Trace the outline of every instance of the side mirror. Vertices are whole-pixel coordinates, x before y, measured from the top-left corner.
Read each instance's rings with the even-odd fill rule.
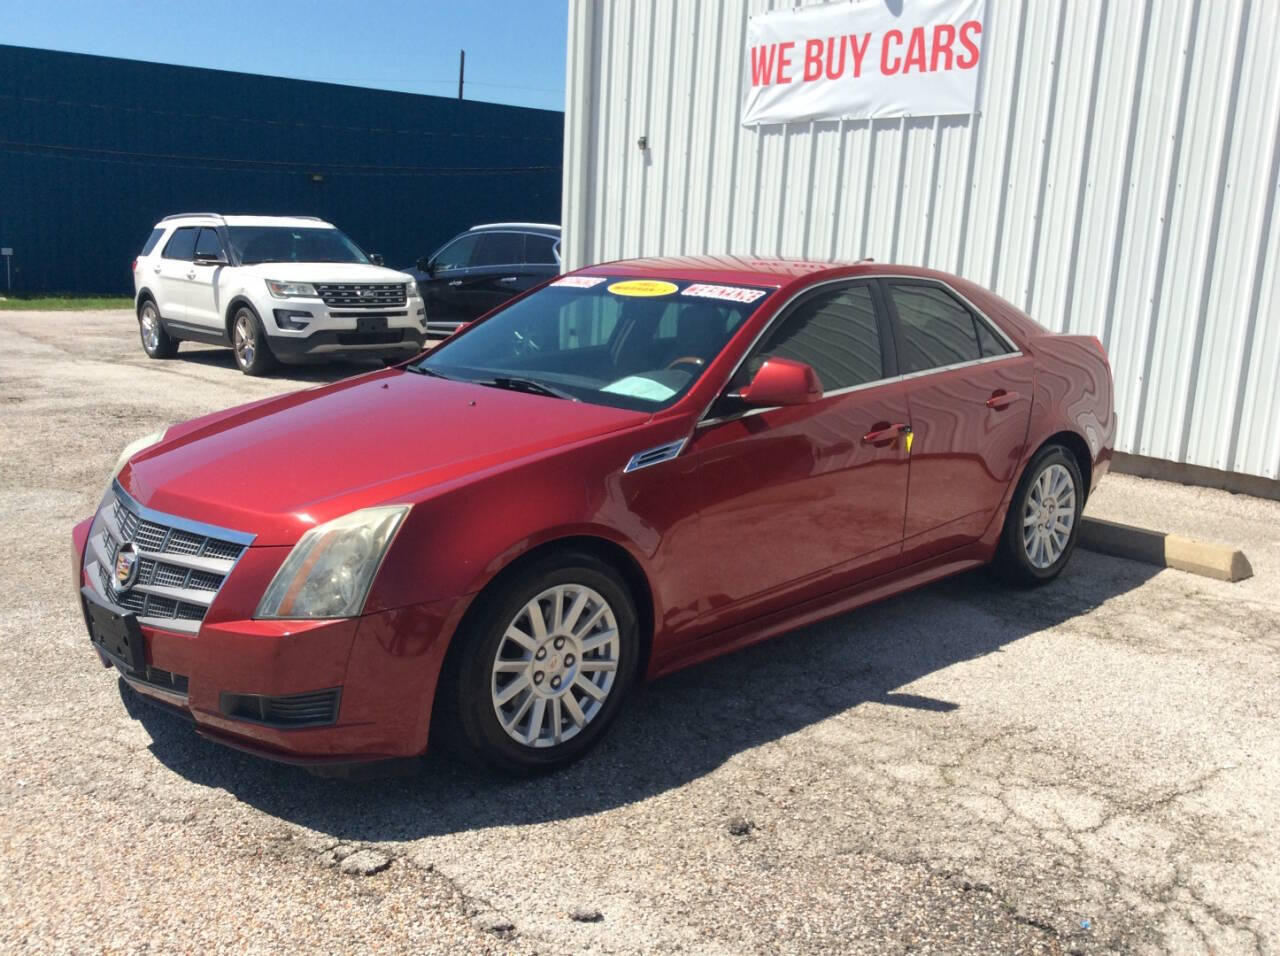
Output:
[[[810,365],[789,359],[774,357],[764,362],[748,386],[742,389],[739,394],[740,399],[747,404],[756,407],[768,407],[802,405],[817,401],[822,397],[823,389],[818,375]]]
[[[385,264],[383,256],[381,254],[373,253],[369,255],[369,257],[371,263],[376,266],[382,266]]]
[[[434,271],[433,265],[429,257],[423,256],[418,259],[416,263],[417,269],[429,277],[433,275]]]

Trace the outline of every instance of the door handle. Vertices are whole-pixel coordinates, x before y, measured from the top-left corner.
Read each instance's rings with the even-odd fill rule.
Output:
[[[1006,407],[1020,397],[1018,392],[999,389],[986,400],[987,407],[993,409],[1000,409]]]
[[[462,280],[456,279],[448,282],[448,286],[455,287],[462,285]]]
[[[912,430],[909,424],[897,423],[874,429],[863,436],[863,441],[872,444],[880,444],[892,441],[902,435],[909,434]]]
[[[518,276],[510,276],[499,279],[499,282],[504,283],[513,283],[517,281]]]
[[[186,277],[190,280],[194,280],[196,277],[196,272],[194,270],[187,272]]]
[[[158,275],[161,271],[161,266],[157,265],[153,267],[153,272]]]

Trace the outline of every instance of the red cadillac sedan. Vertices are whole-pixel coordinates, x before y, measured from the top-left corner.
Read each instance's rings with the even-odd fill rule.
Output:
[[[256,754],[324,769],[424,753],[430,736],[506,772],[563,766],[600,741],[635,683],[970,568],[991,564],[1016,585],[1051,581],[1071,556],[1085,499],[1109,466],[1115,429],[1109,362],[1096,338],[1052,334],[1002,299],[958,277],[914,268],[725,258],[669,258],[606,263],[557,278],[513,300],[411,363],[177,424],[126,447],[97,514],[73,529],[75,579],[93,649],[139,693],[185,712],[201,734]]]

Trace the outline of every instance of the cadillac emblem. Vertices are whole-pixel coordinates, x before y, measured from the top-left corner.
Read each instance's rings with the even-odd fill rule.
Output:
[[[129,590],[137,580],[139,569],[139,559],[137,551],[132,542],[125,542],[116,550],[113,587],[119,593]]]

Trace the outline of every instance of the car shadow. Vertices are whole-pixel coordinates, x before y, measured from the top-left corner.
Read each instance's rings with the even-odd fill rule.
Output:
[[[383,368],[381,360],[336,360],[328,363],[290,365],[281,363],[268,377],[310,383],[327,383]],[[173,361],[186,362],[211,368],[223,368],[233,372],[239,372],[231,349],[214,347],[208,348],[193,347],[186,342]]]
[[[642,688],[621,715],[615,731],[593,752],[563,772],[522,780],[499,778],[445,756],[429,755],[413,776],[362,781],[323,779],[213,744],[196,735],[189,724],[143,704],[121,680],[122,695],[152,738],[151,752],[170,769],[201,785],[222,788],[262,811],[346,841],[408,840],[461,831],[574,818],[636,802],[703,777],[737,754],[857,707],[886,706],[915,709],[940,722],[965,706],[965,699],[940,700],[901,689],[918,679],[964,661],[1000,652],[1003,647],[1087,613],[1118,595],[1137,588],[1157,572],[1155,568],[1082,551],[1054,584],[1030,591],[1012,590],[980,572],[966,574],[777,638],[663,679]]]

